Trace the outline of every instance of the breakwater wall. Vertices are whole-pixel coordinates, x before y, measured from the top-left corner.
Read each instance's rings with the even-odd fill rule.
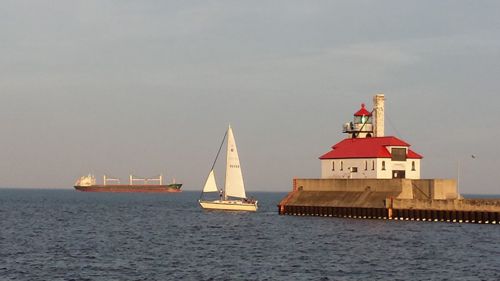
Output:
[[[410,180],[406,179],[380,180],[373,179],[367,180],[337,179],[294,179],[293,189],[278,205],[279,215],[316,216],[351,218],[400,220],[423,221],[429,221],[500,224],[500,199],[464,199],[456,191],[455,180]]]

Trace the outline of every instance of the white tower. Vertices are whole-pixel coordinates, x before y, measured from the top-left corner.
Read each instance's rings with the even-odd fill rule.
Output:
[[[384,104],[385,98],[384,94],[378,94],[373,97],[374,106],[375,123],[374,130],[374,136],[377,137],[384,137]]]

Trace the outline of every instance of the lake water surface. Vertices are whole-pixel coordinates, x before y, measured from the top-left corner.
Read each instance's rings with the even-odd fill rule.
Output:
[[[0,189],[0,280],[315,280],[500,280],[500,225],[491,225],[347,219],[316,217],[278,216],[276,205],[286,193],[250,193],[259,200],[260,206],[258,213],[202,211],[197,204],[199,192],[184,192],[177,194],[127,194],[83,193],[70,190],[42,190]]]

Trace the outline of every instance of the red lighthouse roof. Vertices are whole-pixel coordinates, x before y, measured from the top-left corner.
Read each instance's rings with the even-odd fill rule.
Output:
[[[353,138],[345,139],[333,146],[331,151],[321,156],[320,159],[338,159],[361,158],[391,158],[391,154],[387,147],[392,146],[408,147],[407,158],[414,159],[422,159],[422,156],[409,149],[409,144],[395,137],[387,136],[389,137],[360,138]]]
[[[361,103],[361,109],[353,115],[356,116],[372,116],[372,113],[367,110],[366,110],[365,106],[364,102],[362,105]]]

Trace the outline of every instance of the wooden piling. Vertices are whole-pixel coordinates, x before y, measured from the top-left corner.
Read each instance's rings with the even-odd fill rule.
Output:
[[[307,206],[285,205],[278,205],[278,213],[281,215],[306,216],[315,216],[345,218],[370,219],[390,219],[399,220],[422,221],[433,221],[461,223],[500,224],[500,212],[473,211],[451,210],[433,210],[411,209],[375,208],[347,207],[321,206]]]

